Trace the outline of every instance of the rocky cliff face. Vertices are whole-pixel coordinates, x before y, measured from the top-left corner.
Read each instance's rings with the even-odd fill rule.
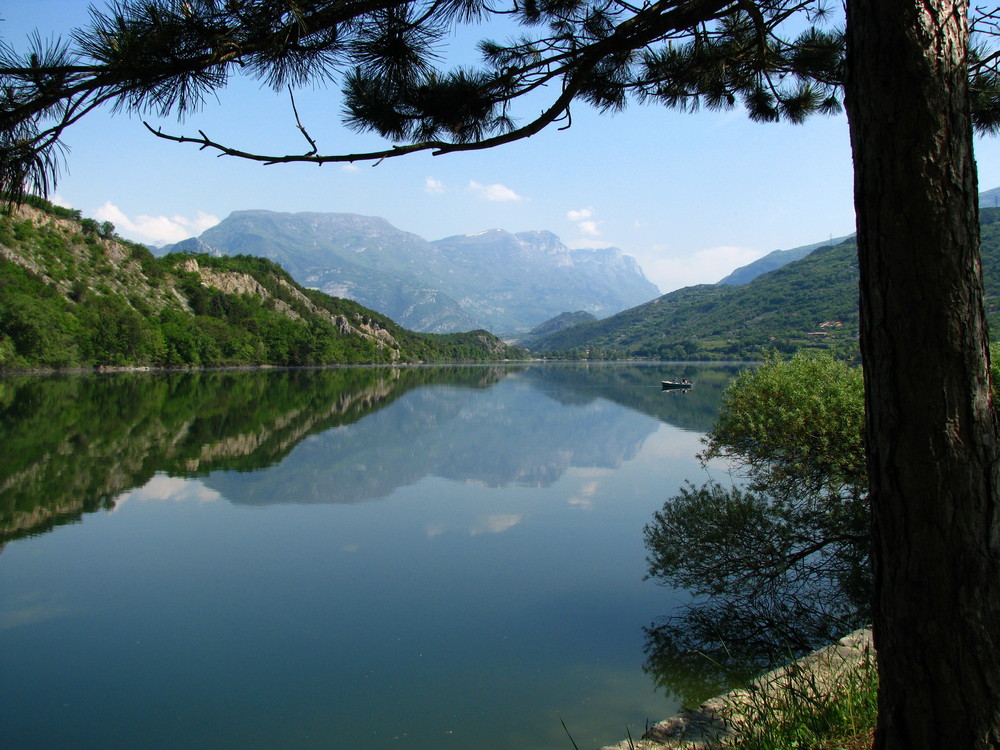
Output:
[[[271,294],[263,285],[247,273],[201,268],[195,258],[186,258],[178,264],[184,271],[197,274],[204,284],[228,294],[255,295],[285,316],[301,322],[303,317],[288,303]],[[359,313],[350,316],[334,314],[317,306],[296,288],[281,278],[276,281],[292,299],[311,314],[324,319],[333,324],[344,335],[355,336],[371,340],[381,347],[385,345],[393,360],[399,359],[398,343],[389,331],[377,322]]]
[[[479,318],[494,319],[494,324],[504,331],[524,332],[563,312],[582,310],[601,318],[657,297],[659,289],[646,279],[636,261],[617,248],[569,250],[554,233],[543,231],[511,233],[499,229],[481,233],[447,238],[433,243],[456,265],[473,274],[475,283],[467,284],[467,291],[459,300]]]

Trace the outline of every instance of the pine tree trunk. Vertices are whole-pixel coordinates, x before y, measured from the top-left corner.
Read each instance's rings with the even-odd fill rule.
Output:
[[[881,750],[1000,748],[1000,509],[997,436],[989,398],[987,340],[979,250],[978,204],[966,68],[968,3],[955,0],[848,0],[848,67],[847,98],[855,171],[862,327],[861,346],[865,372],[876,585],[874,623],[880,678],[879,721],[875,747]]]

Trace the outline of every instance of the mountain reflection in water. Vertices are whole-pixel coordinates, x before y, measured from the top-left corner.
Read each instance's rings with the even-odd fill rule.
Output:
[[[700,385],[684,398],[671,398],[651,387],[659,378],[656,367],[519,365],[279,370],[7,377],[0,383],[0,542],[42,532],[96,510],[113,508],[115,496],[149,482],[155,474],[207,477],[205,483],[235,503],[353,503],[383,498],[396,489],[429,475],[496,486],[550,484],[570,466],[612,467],[632,457],[654,428],[652,424],[625,420],[612,402],[688,429],[708,429],[733,368],[680,368]],[[240,474],[274,466],[266,475],[245,476]],[[587,371],[587,388],[579,388],[580,367]],[[516,442],[499,436],[514,430],[522,437]],[[558,408],[568,402],[584,408],[573,410]],[[487,393],[494,388],[510,388],[509,393]]]
[[[685,689],[644,674],[644,625],[690,601],[688,591],[662,589],[645,580],[642,527],[675,489],[703,472],[695,455],[734,368],[620,364],[512,365],[26,377],[0,378],[0,674],[0,724],[10,747],[172,750],[180,746],[229,750],[392,746],[495,750],[547,750],[568,745],[560,717],[581,747],[606,744],[674,712]],[[697,383],[690,393],[663,393],[659,380],[682,375]]]

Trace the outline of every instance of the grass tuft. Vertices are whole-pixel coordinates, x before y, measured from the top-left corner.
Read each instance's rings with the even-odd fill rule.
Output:
[[[756,683],[746,690],[746,702],[734,707],[730,720],[734,733],[727,745],[745,750],[859,750],[871,748],[877,712],[877,670],[874,654],[867,649],[858,664],[848,665],[830,675],[793,665],[771,680]]]

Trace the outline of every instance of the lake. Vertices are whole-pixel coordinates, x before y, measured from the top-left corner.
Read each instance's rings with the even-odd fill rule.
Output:
[[[695,457],[736,366],[515,364],[508,365],[19,377],[0,378],[0,719],[6,748],[446,748],[488,750],[571,748],[562,720],[581,749],[616,741],[676,712],[681,698],[647,673],[645,626],[688,601],[689,595],[647,582],[642,527],[686,479],[701,483],[724,467],[704,469]],[[660,391],[659,381],[684,376],[697,383],[689,392]]]

